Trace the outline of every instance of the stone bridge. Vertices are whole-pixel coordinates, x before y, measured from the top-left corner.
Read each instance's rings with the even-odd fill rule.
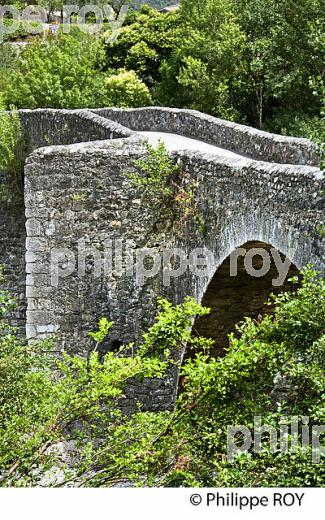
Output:
[[[198,331],[216,340],[216,349],[225,348],[228,334],[238,320],[247,315],[255,317],[265,311],[264,301],[273,289],[272,281],[277,277],[276,256],[271,255],[271,248],[283,260],[290,259],[290,267],[280,287],[286,287],[287,279],[309,262],[324,271],[324,177],[319,167],[316,146],[308,140],[278,136],[211,117],[194,111],[162,108],[143,109],[53,110],[20,111],[26,147],[24,212],[19,203],[1,207],[0,260],[7,268],[7,285],[19,298],[20,306],[14,322],[23,327],[26,313],[26,332],[29,339],[39,339],[55,334],[61,347],[73,352],[84,352],[87,348],[87,334],[101,316],[106,316],[115,323],[105,349],[114,349],[123,342],[138,341],[142,331],[152,322],[158,296],[165,296],[175,302],[181,302],[187,294],[212,307],[211,316],[194,325]],[[183,187],[195,186],[195,199],[202,227],[191,218],[176,229],[170,226],[140,190],[136,189],[129,176],[135,169],[134,161],[146,155],[145,139],[152,141],[163,136],[174,160],[181,164]],[[230,276],[230,254],[240,247],[244,247],[257,274],[261,266],[261,255],[249,254],[256,247],[271,259],[268,271],[264,276],[251,276],[245,271],[244,256],[239,256],[236,276]],[[145,403],[154,408],[169,406],[174,390],[164,382],[157,382],[141,390]],[[195,267],[204,257],[207,261],[200,267]],[[171,138],[170,133],[186,138]],[[26,257],[24,261],[26,228]]]

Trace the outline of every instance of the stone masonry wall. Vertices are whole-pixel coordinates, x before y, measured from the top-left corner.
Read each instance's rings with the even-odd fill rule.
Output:
[[[123,137],[131,137],[135,133],[114,122],[103,118],[88,111],[76,110],[70,110],[40,109],[36,110],[20,110],[19,114],[22,126],[24,145],[23,150],[24,158],[35,149],[44,146],[75,143],[86,141],[113,139]],[[21,334],[25,333],[26,315],[26,294],[25,249],[26,236],[25,223],[25,209],[23,200],[19,200],[19,197],[15,196],[6,201],[1,199],[0,208],[0,262],[5,268],[5,282],[1,284],[1,289],[9,290],[15,297],[17,301],[17,308],[12,315],[10,320],[13,325],[17,325]],[[0,182],[5,185],[10,181],[6,173],[2,173]]]
[[[181,161],[183,168],[197,183],[200,214],[208,229],[204,238],[195,226],[190,224],[183,237],[176,242],[188,251],[196,247],[205,247],[214,252],[214,260],[209,275],[205,278],[196,278],[190,275],[179,281],[174,290],[175,294],[183,294],[187,291],[201,301],[213,275],[225,259],[238,247],[252,241],[258,241],[270,244],[292,260],[295,266],[299,269],[311,262],[321,271],[325,272],[325,243],[320,230],[325,223],[324,213],[325,205],[324,192],[325,182],[324,177],[318,169],[306,166],[277,165],[263,162],[240,160],[220,159],[211,156],[187,152],[181,155],[176,154],[177,159]]]
[[[201,302],[215,271],[235,248],[253,240],[271,245],[290,258],[299,269],[310,261],[324,271],[324,240],[320,231],[324,223],[324,176],[318,168],[310,165],[317,164],[316,148],[310,141],[276,136],[190,111],[150,108],[146,109],[81,111],[41,110],[20,112],[26,143],[25,187],[26,243],[26,279],[24,265],[24,222],[23,207],[0,207],[0,262],[7,265],[7,286],[17,292],[21,303],[20,310],[14,319],[21,325],[24,321],[25,308],[23,290],[25,282],[27,299],[26,330],[29,340],[40,339],[56,334],[60,347],[72,352],[86,353],[89,347],[88,333],[102,315],[115,322],[108,343],[103,345],[103,352],[130,341],[138,342],[142,332],[151,324],[156,310],[158,296],[164,296],[178,304],[189,294]],[[129,174],[135,170],[134,161],[147,153],[143,139],[135,130],[153,130],[179,133],[229,148],[251,158],[232,159],[192,152],[180,152],[172,154],[184,173],[184,188],[188,187],[188,182],[196,186],[196,198],[201,218],[207,231],[202,233],[192,218],[184,222],[183,229],[177,232],[130,181]],[[196,248],[208,248],[214,256],[205,277],[196,276],[188,270],[179,277],[171,277],[170,283],[165,283],[166,270],[159,268],[156,275],[140,280],[134,264],[148,248],[151,255],[160,258],[174,247],[181,248],[188,257]],[[134,398],[140,398],[147,408],[157,409],[169,407],[175,398],[177,373],[171,373],[166,381],[157,380],[130,387],[128,394],[131,407]]]
[[[219,119],[197,111],[169,108],[149,107],[151,108],[127,109],[120,109],[114,108],[92,110],[97,114],[119,123],[135,131],[156,131],[174,133],[204,141],[225,148],[254,159],[278,163],[318,165],[319,161],[316,145],[307,139],[288,137],[272,134],[246,126]]]
[[[60,346],[74,352],[86,352],[88,347],[87,333],[102,315],[114,321],[110,342],[103,348],[110,349],[115,341],[138,341],[142,331],[151,323],[155,313],[157,297],[163,296],[180,303],[187,294],[201,301],[211,278],[220,264],[233,250],[249,241],[261,241],[272,245],[291,258],[295,265],[299,268],[311,261],[324,270],[324,242],[318,231],[320,225],[324,224],[324,181],[319,169],[307,166],[281,165],[244,159],[234,160],[190,152],[173,154],[175,161],[180,161],[183,169],[197,186],[197,197],[201,217],[206,225],[206,235],[202,235],[193,221],[187,223],[181,235],[167,230],[166,222],[162,221],[156,208],[152,208],[143,195],[132,186],[128,174],[134,170],[134,161],[146,153],[142,140],[135,138],[37,149],[28,159],[25,170],[25,197],[27,220],[27,334],[30,339],[42,338],[55,333],[58,337]],[[173,247],[182,248],[188,256],[195,248],[206,247],[215,255],[207,277],[198,278],[188,271],[181,276],[172,279],[168,287],[163,284],[163,269],[140,285],[135,270],[131,270],[127,259],[148,247],[153,255],[162,254]],[[94,277],[94,255],[85,258],[86,276],[78,274],[78,240],[85,240],[86,247],[96,248],[100,258],[104,259],[104,250],[114,245],[122,254],[120,274],[114,270],[105,276],[103,270]],[[153,387],[137,387],[132,390],[150,409],[169,406],[175,394],[175,385],[157,380]],[[51,273],[51,252],[65,249],[69,253],[61,262],[64,273],[57,285],[53,285],[53,260]]]
[[[28,153],[35,149],[43,146],[47,146],[69,144],[92,141],[125,137],[131,137],[133,133],[130,129],[126,128],[119,124],[96,115],[89,111],[83,110],[66,110],[44,109],[39,109],[35,110],[20,110],[19,113],[22,125],[25,142]]]
[[[5,281],[1,284],[1,290],[8,290],[15,297],[17,305],[16,309],[11,313],[10,320],[11,325],[17,327],[20,335],[25,334],[26,310],[26,296],[25,298],[26,286],[25,257],[25,245],[26,237],[24,207],[23,201],[16,196],[9,200],[0,199],[0,263],[4,268]],[[9,181],[3,173],[0,178],[0,182],[5,185]]]

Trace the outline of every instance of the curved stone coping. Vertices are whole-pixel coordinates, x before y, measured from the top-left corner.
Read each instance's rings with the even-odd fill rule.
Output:
[[[23,125],[29,144],[29,156],[26,163],[33,162],[33,158],[36,151],[45,158],[58,154],[69,156],[86,152],[90,155],[106,150],[110,153],[123,153],[132,155],[140,150],[144,151],[145,136],[113,120],[109,120],[106,116],[117,114],[126,123],[126,119],[135,117],[141,119],[140,115],[145,115],[143,125],[149,114],[173,114],[173,118],[178,125],[177,113],[198,115],[204,119],[216,119],[197,112],[171,109],[144,108],[146,109],[100,109],[92,111],[88,110],[72,110],[50,109],[24,110],[19,111]],[[290,178],[293,174],[306,177],[318,183],[324,179],[324,174],[317,167],[287,163],[283,164],[267,161],[259,158],[239,157],[226,156],[191,150],[179,150],[171,153],[178,159],[182,157],[205,164],[227,164],[237,170],[248,167],[261,168],[265,171],[279,172],[279,176],[286,175]],[[303,139],[298,139],[274,136],[284,141],[301,141],[314,145],[310,141]],[[273,135],[257,131],[269,138]],[[239,126],[225,121],[226,125]],[[49,142],[47,136],[52,138],[54,142]],[[245,126],[249,130],[256,131]]]
[[[325,184],[325,175],[319,168],[307,165],[283,164],[257,160],[244,157],[230,157],[191,150],[179,150],[171,152],[171,156],[176,160],[180,161],[184,160],[192,162],[200,163],[207,166],[212,165],[216,166],[226,165],[239,172],[245,168],[253,169],[257,172],[262,171],[271,174],[279,174],[279,176],[287,177],[287,182],[290,182],[290,178],[296,178],[302,180],[303,176],[307,180],[315,182],[316,185],[321,185]],[[208,169],[204,172],[208,174]]]
[[[174,134],[163,132],[140,131],[138,133],[145,137],[151,146],[157,146],[160,141],[163,141],[166,147],[169,152],[184,150],[194,151],[233,158],[243,158],[243,156],[226,149],[218,147],[200,140],[182,136],[178,134]]]
[[[262,131],[243,125],[234,123],[192,110],[157,107],[148,107],[135,109],[104,108],[90,110],[96,114],[117,122],[134,131],[157,131],[177,134],[201,140],[243,155],[251,157],[257,160],[286,164],[303,164],[318,166],[319,160],[316,144],[307,139],[282,136]]]
[[[40,109],[34,110],[18,110],[28,151],[29,152],[39,147],[58,145],[67,145],[98,140],[113,139],[132,137],[135,133],[128,128],[124,127],[115,121],[111,121],[87,110]]]
[[[113,133],[113,138],[124,138],[134,136],[135,132],[131,130],[131,129],[120,124],[115,121],[110,120],[92,112],[88,110],[73,110],[72,113],[75,116],[84,121],[90,121],[95,124]],[[64,113],[71,113],[71,111],[65,109]]]
[[[303,191],[316,201],[325,201],[321,191],[325,188],[325,177],[323,172],[315,167],[304,165],[297,165],[273,163],[240,157],[223,156],[191,150],[180,150],[171,152],[171,156],[176,162],[191,164],[201,164],[203,175],[209,176],[211,169],[215,171],[225,166],[236,175],[240,175],[246,170],[255,171],[257,175],[266,175],[274,180],[280,185],[285,185],[290,188],[298,184],[300,192]],[[136,156],[145,152],[145,141],[141,134],[133,133],[130,137],[110,140],[102,140],[64,145],[46,146],[35,149],[27,158],[26,165],[41,160],[51,160],[56,156],[69,158],[85,156],[89,158],[106,155]]]
[[[242,155],[256,160],[281,164],[308,165],[318,166],[317,146],[307,139],[300,139],[272,134],[212,117],[196,111],[153,107],[135,109],[121,109],[115,108],[70,110],[56,109],[19,110],[19,112],[29,153],[37,148],[46,146],[65,145],[115,139],[137,137],[145,140],[137,131],[157,131],[174,133],[209,143],[213,145]]]
[[[129,137],[92,141],[63,145],[44,146],[35,149],[28,156],[26,160],[26,164],[36,162],[40,159],[51,159],[57,156],[61,157],[66,156],[67,158],[76,156],[85,155],[88,157],[96,156],[98,152],[109,156],[117,154],[129,156],[145,152],[144,141],[140,136],[133,132]]]

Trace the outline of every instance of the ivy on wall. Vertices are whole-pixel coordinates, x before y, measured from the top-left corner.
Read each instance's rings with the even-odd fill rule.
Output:
[[[127,175],[134,185],[142,190],[145,197],[151,206],[160,208],[160,214],[174,230],[178,236],[182,233],[187,223],[194,220],[198,227],[199,232],[204,235],[206,231],[205,225],[199,211],[197,197],[196,198],[197,185],[193,180],[189,178],[183,170],[181,164],[176,164],[169,155],[165,144],[160,140],[156,148],[146,143],[147,155],[143,158],[134,162],[134,165],[137,169],[137,171]]]
[[[2,200],[11,200],[14,195],[22,194],[22,179],[23,157],[23,143],[21,125],[18,113],[16,111],[8,112],[2,110],[0,113],[0,174],[2,178],[0,182],[0,193]]]

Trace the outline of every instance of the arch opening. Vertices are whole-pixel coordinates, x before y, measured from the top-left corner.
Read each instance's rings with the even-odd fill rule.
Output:
[[[300,275],[298,268],[277,249],[264,242],[248,242],[241,247],[244,255],[234,257],[230,254],[219,267],[215,273],[208,286],[201,303],[212,310],[209,315],[199,318],[193,324],[193,334],[214,339],[213,355],[218,356],[222,355],[229,344],[228,335],[236,330],[236,325],[246,317],[256,319],[272,311],[272,306],[265,305],[271,293],[277,294],[289,290],[296,290],[297,286],[288,281],[291,277]],[[281,269],[281,285],[274,287],[274,281],[279,279],[279,269]],[[288,261],[284,269],[280,267],[280,262]],[[254,253],[254,249],[263,250],[262,254]],[[251,265],[252,269],[247,269],[247,265]],[[256,278],[256,273],[263,275]],[[185,357],[191,356],[190,351]],[[237,271],[235,276],[234,265]],[[267,266],[268,270],[264,275]]]

